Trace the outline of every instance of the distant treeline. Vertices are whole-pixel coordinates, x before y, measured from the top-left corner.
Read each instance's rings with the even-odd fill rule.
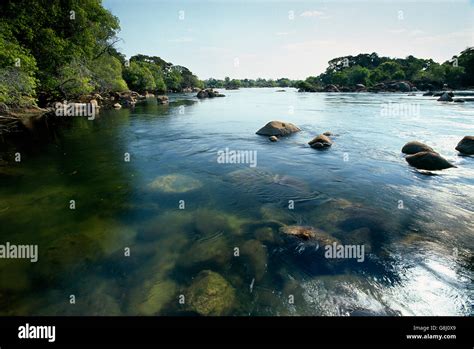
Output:
[[[335,58],[328,62],[329,66],[323,74],[309,77],[305,80],[297,82],[294,86],[304,91],[319,91],[328,85],[345,86],[352,87],[358,84],[362,84],[368,87],[391,81],[409,81],[420,89],[434,89],[441,88],[446,84],[451,88],[474,87],[474,48],[468,48],[450,60],[441,64],[435,62],[431,59],[421,59],[410,55],[404,59],[400,58],[379,57],[377,53],[365,54],[360,54],[356,56],[347,56]]]
[[[231,79],[227,77],[223,80],[211,78],[203,81],[206,88],[221,88],[234,89],[241,88],[264,87],[293,87],[297,81],[292,80],[285,78],[275,80],[271,79],[268,80],[260,78],[255,80],[251,79]]]
[[[119,30],[119,20],[103,7],[100,0],[3,0],[0,5],[0,102],[11,106],[24,107],[34,104],[38,98],[41,105],[53,101],[76,98],[82,95],[96,92],[103,93],[132,89],[138,92],[153,92],[180,91],[186,88],[203,87],[202,82],[186,68],[166,62],[160,58],[137,55],[126,61],[124,55],[117,51],[114,46],[119,40],[116,35]]]

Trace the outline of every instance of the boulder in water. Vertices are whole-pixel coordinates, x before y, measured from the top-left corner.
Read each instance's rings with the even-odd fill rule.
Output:
[[[277,121],[272,121],[268,123],[263,127],[256,132],[256,134],[260,135],[269,136],[286,136],[291,134],[297,132],[301,131],[298,127],[293,124],[285,122]]]
[[[418,153],[419,152],[431,152],[435,153],[435,152],[432,148],[425,144],[417,141],[412,141],[405,144],[402,149],[402,153],[409,154],[409,155]]]
[[[447,168],[456,167],[450,163],[445,159],[436,153],[430,152],[419,152],[415,154],[406,157],[406,161],[412,166],[418,169],[431,171],[447,169]]]
[[[322,134],[320,134],[314,138],[309,142],[308,143],[311,147],[317,149],[321,149],[329,147],[332,145],[332,141],[326,135]]]
[[[169,104],[169,97],[164,95],[159,95],[158,97],[157,95],[157,100],[158,104]]]
[[[437,100],[437,101],[452,102],[453,100],[452,96],[447,92],[444,92]]]
[[[474,155],[474,136],[465,136],[457,145],[455,149],[457,150],[461,153],[467,155]]]
[[[277,142],[278,141],[278,137],[274,136],[270,136],[269,139],[271,142]]]

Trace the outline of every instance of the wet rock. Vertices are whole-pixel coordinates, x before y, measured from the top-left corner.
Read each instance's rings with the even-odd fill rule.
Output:
[[[457,150],[461,153],[467,155],[474,155],[474,136],[465,136],[457,145],[455,149]]]
[[[321,134],[317,136],[307,143],[313,148],[316,149],[320,149],[329,147],[332,145],[332,141],[326,135],[322,134]]]
[[[189,287],[187,291],[188,298],[190,309],[203,316],[217,316],[228,315],[234,307],[236,299],[235,290],[230,283],[219,274],[209,270],[204,270],[199,273]]]
[[[117,103],[115,103],[114,105],[113,103],[113,108],[116,109],[121,109],[122,108],[121,104]]]
[[[252,272],[254,276],[256,281],[260,281],[262,279],[266,269],[267,263],[267,251],[258,240],[249,240],[242,245],[241,252],[242,257],[246,257],[249,261],[252,268]]]
[[[174,194],[179,193],[183,193],[198,189],[202,187],[202,183],[198,180],[186,175],[178,174],[170,174],[156,177],[148,186],[150,189],[160,191],[166,193],[172,193]]]
[[[465,100],[460,98],[457,98],[453,100],[453,102],[458,103],[465,103]]]
[[[269,139],[271,142],[277,142],[279,140],[278,137],[274,136],[270,136]]]
[[[452,102],[453,100],[452,96],[447,92],[444,92],[437,100],[437,101]]]
[[[333,133],[329,131],[327,131],[323,133],[323,135],[328,137],[333,136]]]
[[[256,132],[256,134],[260,135],[269,136],[286,136],[291,134],[297,132],[301,131],[298,127],[290,123],[278,121],[272,121],[268,123],[263,127]]]
[[[275,91],[277,92],[286,92],[286,90],[282,89],[280,90]]]
[[[432,91],[428,91],[424,93],[423,96],[433,96],[434,93]]]
[[[406,156],[406,161],[412,166],[418,169],[433,171],[437,170],[441,170],[453,167],[456,167],[450,163],[445,159],[436,153],[428,152],[420,152],[413,155]]]
[[[413,141],[406,143],[403,147],[401,151],[406,154],[415,154],[419,152],[431,152],[436,153],[432,148],[425,144],[417,141]]]
[[[292,226],[285,226],[280,228],[280,232],[285,233],[283,234],[294,236],[299,238],[303,240],[312,240],[317,242],[321,245],[329,245],[339,240],[333,237],[319,229],[308,226],[290,225]]]
[[[159,95],[158,97],[157,95],[157,100],[158,104],[169,104],[169,97],[164,95]]]

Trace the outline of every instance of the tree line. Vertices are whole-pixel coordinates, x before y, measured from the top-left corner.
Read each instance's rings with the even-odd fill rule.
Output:
[[[119,40],[117,34],[120,28],[118,19],[103,7],[100,0],[3,0],[0,5],[0,103],[18,107],[30,106],[38,101],[40,105],[59,100],[77,98],[82,95],[96,92],[101,93],[130,90],[164,93],[168,91],[180,91],[186,88],[203,87],[203,83],[186,67],[176,66],[157,57],[137,55],[128,60],[114,46]]]
[[[430,59],[417,58],[411,55],[405,58],[380,57],[377,53],[365,54],[360,54],[356,56],[345,56],[332,59],[328,63],[328,67],[325,72],[317,76],[311,76],[304,80],[296,83],[295,87],[305,91],[318,91],[330,84],[340,86],[348,86],[352,87],[358,84],[362,84],[369,87],[382,83],[394,81],[409,81],[420,89],[437,89],[442,87],[446,84],[451,88],[474,87],[474,48],[470,47],[450,60],[440,64]]]

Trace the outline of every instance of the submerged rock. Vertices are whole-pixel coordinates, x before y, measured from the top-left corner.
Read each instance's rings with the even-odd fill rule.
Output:
[[[149,184],[149,188],[153,190],[157,190],[166,193],[183,193],[198,189],[202,187],[202,183],[198,180],[186,175],[178,174],[169,174],[171,175],[158,176]]]
[[[197,276],[189,287],[187,292],[190,309],[204,316],[217,316],[228,315],[234,307],[235,301],[236,299],[235,290],[230,283],[219,274],[209,270],[202,270]]]
[[[316,149],[320,149],[329,147],[332,145],[332,141],[329,138],[329,137],[323,134],[321,134],[317,136],[307,143],[313,148]]]
[[[431,152],[436,153],[432,148],[425,144],[417,141],[413,141],[406,143],[403,147],[401,151],[406,154],[415,154],[419,152]]]
[[[465,136],[457,145],[455,149],[457,150],[461,153],[467,155],[474,155],[474,136]]]
[[[263,127],[256,132],[256,134],[260,135],[269,136],[286,136],[291,134],[297,132],[301,131],[298,127],[290,123],[278,121],[272,121],[268,123]]]
[[[161,310],[169,303],[174,300],[178,289],[177,284],[171,280],[156,280],[153,284],[144,286],[142,285],[138,291],[142,295],[134,295],[140,299],[136,302],[132,302],[132,306],[129,313],[149,316],[154,315],[159,315]]]
[[[267,252],[263,245],[257,240],[249,240],[244,243],[241,249],[242,256],[247,257],[250,263],[253,270],[252,271],[254,275],[256,281],[260,281],[262,279],[266,269],[267,263]]]
[[[269,139],[271,142],[277,142],[279,140],[278,137],[274,136],[270,136]]]
[[[180,267],[189,268],[197,266],[225,268],[228,264],[232,257],[233,250],[225,237],[222,233],[216,233],[215,235],[207,237],[193,243],[180,257],[178,264]]]
[[[445,159],[436,153],[428,152],[420,152],[413,155],[406,156],[406,161],[412,166],[418,169],[433,171],[437,170],[441,170],[453,167],[456,167],[450,163]]]

